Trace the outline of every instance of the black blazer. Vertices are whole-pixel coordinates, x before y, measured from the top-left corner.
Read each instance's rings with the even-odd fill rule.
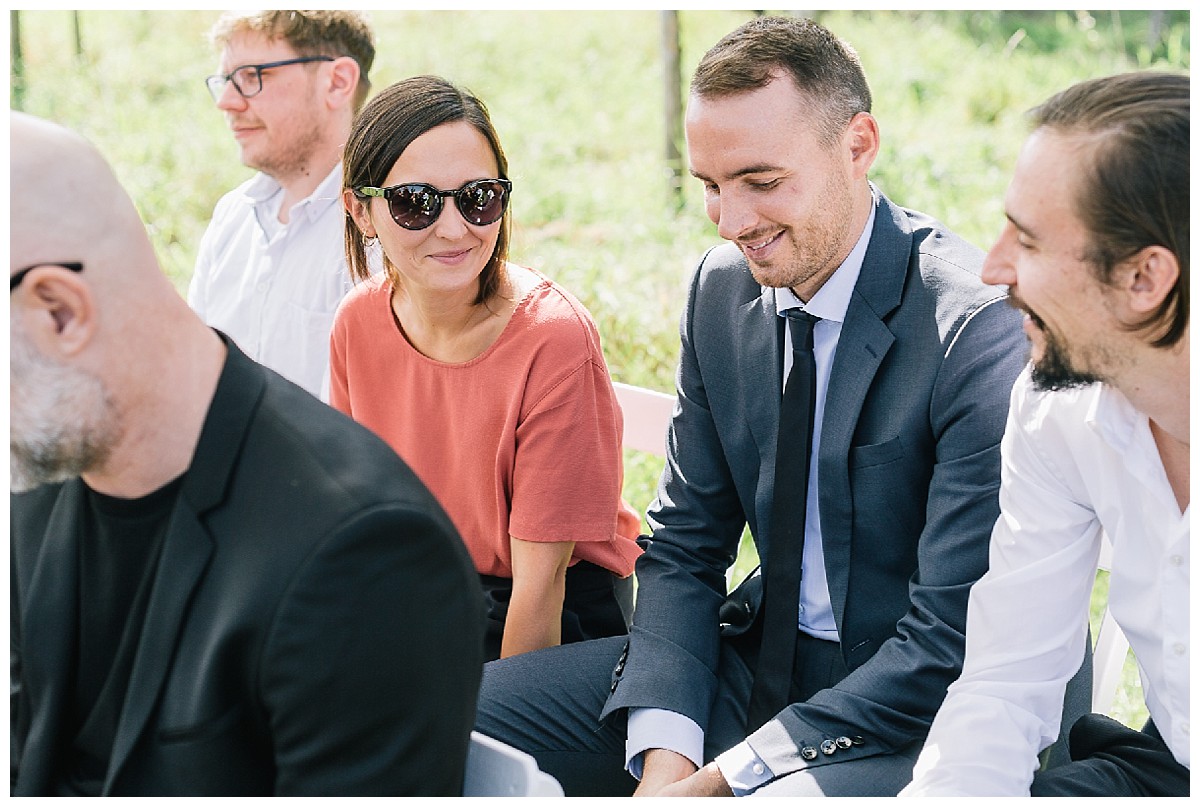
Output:
[[[829,592],[849,677],[805,703],[791,705],[748,739],[776,775],[886,752],[922,737],[962,664],[968,587],[986,570],[990,531],[998,515],[999,453],[1011,386],[1028,356],[1018,312],[1005,304],[1003,291],[980,282],[981,252],[920,213],[899,208],[878,193],[872,234],[834,356],[824,412],[819,462],[819,504]],[[761,559],[768,558],[775,452],[781,394],[781,338],[772,292],[756,283],[737,247],[725,244],[707,253],[694,276],[681,324],[682,349],[666,464],[656,500],[647,516],[654,533],[637,565],[638,599],[628,649],[615,670],[604,716],[633,707],[661,707],[686,715],[706,729],[717,683],[721,608],[725,597],[725,575],[748,523]],[[862,736],[864,743],[809,761],[800,755],[802,745],[842,736]],[[760,578],[751,577],[734,596],[748,625],[761,605]]]
[[[474,568],[448,517],[407,466],[377,437],[276,374],[252,362],[227,340],[228,357],[165,537],[103,791],[110,795],[460,794],[482,663],[483,602]],[[47,794],[60,751],[71,740],[62,724],[70,700],[78,586],[77,526],[86,490],[78,479],[11,497],[11,752],[14,795]]]

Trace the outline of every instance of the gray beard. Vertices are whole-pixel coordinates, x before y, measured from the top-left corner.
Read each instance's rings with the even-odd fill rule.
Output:
[[[66,481],[103,465],[122,435],[121,419],[103,382],[97,377],[72,368],[55,365],[40,355],[14,333],[11,346],[10,451],[10,491],[19,493],[44,485]]]

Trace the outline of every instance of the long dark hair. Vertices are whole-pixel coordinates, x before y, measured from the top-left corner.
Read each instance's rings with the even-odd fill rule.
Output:
[[[370,101],[354,121],[346,145],[343,160],[343,189],[367,186],[381,186],[392,167],[404,151],[416,138],[441,125],[463,121],[477,129],[489,142],[497,162],[500,178],[507,178],[507,160],[485,105],[475,95],[439,77],[426,75],[405,79],[386,88]],[[511,227],[510,210],[505,210],[493,255],[481,273],[475,304],[483,304],[498,293],[502,276],[502,269],[507,258]],[[347,211],[345,227],[345,248],[347,264],[353,278],[365,281],[371,273],[358,226]],[[384,256],[384,270],[395,287],[400,285],[399,273]]]

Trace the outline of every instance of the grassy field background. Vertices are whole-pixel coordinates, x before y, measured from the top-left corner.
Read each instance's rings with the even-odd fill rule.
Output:
[[[699,255],[718,238],[702,210],[699,184],[685,177],[682,201],[673,197],[664,150],[664,74],[660,11],[374,12],[378,54],[371,78],[377,89],[409,75],[434,72],[469,87],[487,102],[506,149],[515,186],[513,259],[537,268],[572,290],[595,316],[614,379],[671,392],[678,343],[677,326],[686,281]],[[884,143],[871,177],[893,201],[930,213],[984,249],[1002,225],[1002,198],[1017,150],[1026,133],[1025,110],[1075,81],[1135,68],[1190,70],[1190,16],[1181,11],[914,12],[820,12],[819,21],[857,47],[871,85]],[[218,197],[250,176],[202,82],[218,65],[205,36],[218,12],[21,11],[18,18],[22,58],[12,60],[11,106],[69,125],[91,139],[106,154],[144,216],[165,269],[181,292],[186,290],[199,240]],[[678,13],[684,84],[704,50],[755,12],[685,10]],[[660,461],[628,452],[625,496],[640,511],[650,502]],[[1132,661],[1112,714],[1134,726],[1146,719]],[[752,553],[743,553],[742,572],[754,564]]]

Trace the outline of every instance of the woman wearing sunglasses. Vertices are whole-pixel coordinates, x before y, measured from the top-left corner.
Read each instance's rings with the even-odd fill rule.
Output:
[[[502,147],[484,105],[474,96],[435,76],[405,79],[381,92],[357,117],[344,152],[347,263],[358,283],[338,310],[331,340],[331,403],[380,435],[409,463],[447,510],[472,554],[488,601],[488,658],[508,656],[553,645],[627,631],[639,518],[621,499],[621,418],[593,321],[581,304],[546,276],[506,261],[511,224],[507,207],[512,188]],[[384,271],[372,274],[368,258],[378,242]]]

